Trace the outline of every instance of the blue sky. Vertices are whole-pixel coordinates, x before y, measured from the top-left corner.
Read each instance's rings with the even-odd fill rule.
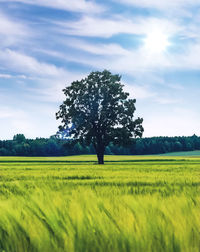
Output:
[[[0,123],[1,127],[0,139],[11,139],[15,133],[23,133],[27,138],[48,137],[56,133],[59,122],[55,118],[55,113],[64,99],[62,89],[73,81],[84,77],[94,70],[100,70],[107,69],[114,73],[122,74],[122,81],[132,97],[137,99],[136,106],[137,110],[136,115],[144,118],[145,136],[168,136],[200,134],[200,36],[200,0],[109,0],[105,1],[67,0],[0,0]]]

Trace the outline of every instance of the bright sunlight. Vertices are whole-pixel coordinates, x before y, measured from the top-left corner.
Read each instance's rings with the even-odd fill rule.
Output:
[[[170,44],[167,35],[160,31],[153,31],[147,35],[145,39],[145,48],[149,51],[147,52],[154,53],[161,53],[165,51]]]

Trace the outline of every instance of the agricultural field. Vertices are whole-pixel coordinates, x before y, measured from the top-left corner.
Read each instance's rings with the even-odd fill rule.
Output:
[[[170,252],[174,251],[195,252],[200,251],[200,157],[142,156],[105,156],[105,165],[98,165],[95,156],[73,156],[69,157],[41,158],[11,157],[0,157],[0,251],[18,252],[25,251],[68,251],[95,252],[152,251],[156,252],[165,251]]]

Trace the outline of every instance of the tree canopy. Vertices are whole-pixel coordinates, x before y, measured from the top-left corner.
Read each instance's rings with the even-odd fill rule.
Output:
[[[105,70],[102,72],[97,71],[91,73],[85,78],[79,81],[72,82],[70,86],[66,87],[63,91],[66,97],[59,110],[56,114],[56,118],[61,120],[61,125],[59,128],[60,132],[65,133],[66,135],[83,142],[87,144],[93,144],[97,154],[99,164],[104,164],[104,156],[105,148],[111,143],[121,145],[126,145],[130,143],[132,138],[141,137],[143,132],[143,128],[142,125],[143,119],[141,118],[134,119],[135,106],[136,100],[134,99],[129,99],[129,93],[123,91],[123,87],[120,76],[111,74],[111,72]]]

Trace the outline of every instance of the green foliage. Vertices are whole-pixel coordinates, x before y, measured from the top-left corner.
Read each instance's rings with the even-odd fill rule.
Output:
[[[200,220],[199,216],[200,210],[200,158],[148,156],[144,157],[118,156],[105,156],[105,166],[96,165],[95,156],[73,156],[69,157],[28,158],[24,157],[0,157],[0,169],[1,173],[0,182],[0,251],[18,252],[25,251],[29,252],[36,251],[67,251],[74,252],[84,251],[99,252],[154,251],[176,252],[174,251],[198,252],[200,247]]]
[[[142,121],[141,117],[134,120],[135,105],[136,99],[128,99],[129,94],[123,91],[123,86],[120,81],[121,77],[118,75],[112,75],[109,71],[105,70],[102,72],[93,72],[88,75],[87,78],[77,81],[72,82],[70,86],[66,87],[63,91],[66,97],[58,112],[56,114],[56,118],[61,120],[62,125],[59,128],[61,132],[66,132],[67,136],[71,136],[71,137],[87,144],[93,144],[95,148],[98,158],[100,164],[104,161],[99,159],[101,159],[106,147],[112,142],[113,144],[124,145],[130,144],[133,137],[141,137],[143,132]]]
[[[30,139],[25,139],[21,144],[14,140],[6,140],[0,141],[0,156],[62,156],[84,154],[95,154],[95,150],[92,144],[88,146],[81,143],[77,141],[75,145],[70,139],[65,140],[54,137],[50,137],[49,139],[42,138]],[[162,137],[142,138],[138,138],[134,140],[130,146],[118,146],[111,143],[107,146],[105,150],[105,154],[112,155],[131,155],[156,154],[167,153],[182,151],[200,150],[200,137],[194,136],[190,137]],[[183,154],[186,155],[190,155],[191,152]],[[176,155],[183,155],[180,153],[176,153]]]
[[[14,134],[13,141],[15,141],[20,144],[24,142],[25,142],[26,139],[24,135],[22,134],[16,134],[15,136]]]

